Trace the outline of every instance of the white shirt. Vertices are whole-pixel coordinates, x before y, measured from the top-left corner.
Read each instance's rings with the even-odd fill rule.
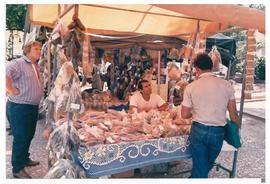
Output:
[[[144,109],[148,109],[148,110],[152,109],[156,109],[164,104],[165,102],[159,95],[151,93],[149,101],[147,101],[143,98],[142,94],[138,91],[137,90],[130,98],[130,106],[134,106],[138,108],[138,111],[140,111]]]
[[[192,115],[193,121],[196,121],[206,125],[213,126],[224,126],[226,123],[226,115],[227,107],[229,100],[235,99],[234,94],[234,90],[231,84],[227,81],[223,79],[216,77],[212,73],[204,73],[200,75],[199,79],[193,82],[187,86],[184,93],[184,97],[182,105],[187,107],[192,108]]]

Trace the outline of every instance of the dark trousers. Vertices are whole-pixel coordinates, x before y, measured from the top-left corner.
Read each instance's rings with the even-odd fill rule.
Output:
[[[197,122],[193,122],[191,130],[191,136],[190,134],[191,141],[191,145],[192,159],[193,165],[192,169],[191,178],[208,178],[208,174],[211,169],[212,169],[213,165],[221,150],[223,144],[224,134],[224,127],[222,126],[207,126]]]
[[[13,170],[12,168],[13,173],[19,172],[19,171],[25,167],[29,160],[30,152],[29,154],[29,149],[30,145],[35,133],[37,120],[38,116],[38,105],[19,104],[8,101],[7,104],[6,109],[7,119],[9,120],[10,124],[13,134],[12,157],[12,162]]]

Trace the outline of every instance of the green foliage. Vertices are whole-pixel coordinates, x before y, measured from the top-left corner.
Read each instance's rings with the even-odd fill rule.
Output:
[[[27,5],[21,4],[7,4],[6,7],[6,29],[9,30],[19,30],[23,31],[24,30],[25,18],[27,9]]]
[[[233,75],[237,72],[243,73],[243,64],[245,59],[246,51],[246,43],[247,45],[246,38],[246,31],[240,30],[239,31],[233,32],[224,33],[224,35],[228,36],[232,38],[236,41],[236,54],[237,62],[233,63],[231,70],[232,70],[231,75]]]
[[[11,42],[8,42],[8,44],[6,48],[6,58],[7,60],[11,60],[13,56],[13,51],[11,43],[12,44]]]
[[[249,6],[250,8],[254,8],[260,10],[265,11],[265,5],[263,4],[250,4]]]
[[[238,64],[237,62],[235,66],[232,66],[232,69],[236,71],[234,72],[238,72],[243,73],[243,64],[245,60],[246,52],[247,47],[246,49],[247,44],[246,39],[246,31],[236,31],[238,32],[228,33],[224,34],[235,39],[236,41],[236,57],[238,60]],[[261,4],[249,4],[248,7],[260,10],[265,11],[265,5]],[[264,48],[265,46],[264,40],[263,42],[258,42],[257,45],[257,49]],[[229,27],[233,27],[235,26],[231,26]],[[244,6],[242,5],[241,5],[239,6]]]
[[[265,80],[265,57],[255,57],[255,63],[256,61],[255,68],[255,78],[262,80]]]

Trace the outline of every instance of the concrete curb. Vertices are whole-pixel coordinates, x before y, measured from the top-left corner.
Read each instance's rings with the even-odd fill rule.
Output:
[[[244,102],[246,103],[250,102],[254,102],[265,101],[265,98],[257,98],[253,99],[245,99]],[[241,99],[237,99],[236,97],[236,103],[240,103]]]
[[[265,92],[253,92],[251,95],[251,99],[245,99],[245,101],[249,101],[258,99],[261,100],[265,100],[266,97]],[[235,95],[236,101],[240,101],[241,99],[241,93],[236,93]]]
[[[261,121],[265,122],[265,117],[258,116],[244,111],[243,114],[244,114],[251,117],[255,119],[257,119]]]
[[[261,121],[265,121],[265,98],[255,98],[253,99],[245,99],[244,104],[243,114],[249,116],[253,118]],[[240,99],[236,101],[237,109],[240,110]]]

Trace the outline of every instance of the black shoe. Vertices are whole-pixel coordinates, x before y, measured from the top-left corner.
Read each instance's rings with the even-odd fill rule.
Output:
[[[32,177],[24,170],[26,169],[23,169],[18,172],[16,173],[13,173],[14,178],[25,179],[31,179]]]
[[[12,135],[12,131],[10,129],[8,132],[8,135]]]
[[[5,129],[7,130],[5,131],[11,131],[11,128],[9,127]]]
[[[40,162],[38,161],[34,161],[30,159],[29,158],[29,162],[25,165],[31,167],[32,166],[36,166],[40,164]]]

